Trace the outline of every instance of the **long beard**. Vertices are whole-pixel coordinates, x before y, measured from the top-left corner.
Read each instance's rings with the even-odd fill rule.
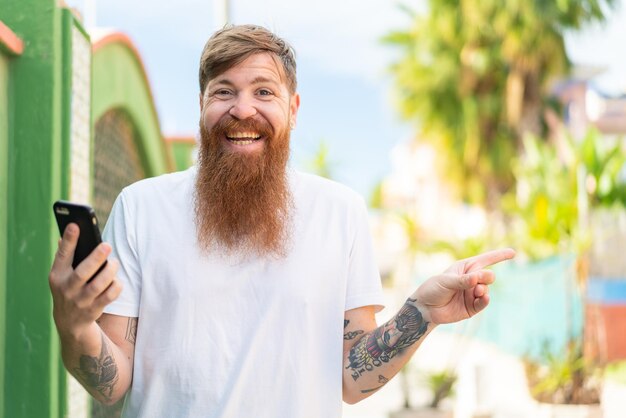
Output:
[[[198,243],[201,249],[207,252],[225,250],[226,253],[247,256],[269,256],[279,258],[284,257],[287,250],[292,202],[287,179],[287,163],[289,156],[289,130],[275,133],[268,123],[254,120],[237,120],[227,115],[209,131],[200,123],[201,142],[198,159],[198,166],[194,200]],[[235,130],[259,132],[266,140],[261,152],[251,153],[230,151],[222,141],[226,132]]]

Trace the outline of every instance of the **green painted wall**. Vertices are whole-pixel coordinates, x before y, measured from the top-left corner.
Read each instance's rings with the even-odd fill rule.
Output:
[[[176,170],[179,171],[185,170],[193,165],[193,152],[196,146],[196,143],[182,142],[174,142],[170,144],[174,160]]]
[[[64,372],[61,368],[58,341],[51,314],[52,308],[47,278],[58,235],[50,207],[53,201],[61,197],[62,109],[62,72],[70,70],[62,65],[62,14],[55,0],[4,1],[0,6],[0,19],[24,41],[25,49],[23,55],[11,61],[10,70],[12,119],[8,144],[8,194],[7,228],[6,331],[4,365],[4,405],[0,415],[9,418],[55,418],[64,416],[65,402]]]
[[[9,57],[0,52],[0,388],[0,418],[64,418],[67,410],[66,373],[61,362],[58,339],[52,317],[52,304],[47,278],[56,248],[58,233],[51,209],[52,201],[69,198],[69,148],[70,134],[72,54],[71,29],[74,25],[80,29],[70,12],[57,6],[57,0],[0,0],[0,20],[25,42],[25,52],[18,57]],[[168,160],[150,90],[139,59],[132,48],[120,43],[111,43],[99,49],[92,60],[92,123],[110,109],[121,109],[131,117],[145,170],[150,176],[168,172]]]
[[[130,117],[137,131],[139,149],[143,165],[148,176],[154,176],[168,171],[166,150],[162,137],[157,116],[147,80],[141,64],[132,50],[122,43],[117,42],[106,45],[95,51],[93,58],[93,73],[92,120],[95,124],[106,111],[116,108],[123,109]]]
[[[0,387],[4,388],[5,337],[6,327],[5,322],[6,314],[5,310],[6,302],[6,295],[5,291],[6,283],[6,276],[7,226],[6,222],[7,218],[7,188],[8,166],[9,117],[9,67],[10,61],[8,57],[0,52]],[[0,391],[0,411],[4,411],[4,391]]]

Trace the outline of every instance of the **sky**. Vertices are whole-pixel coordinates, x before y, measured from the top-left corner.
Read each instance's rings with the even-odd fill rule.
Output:
[[[368,197],[374,187],[391,169],[391,149],[400,142],[410,140],[414,131],[411,124],[400,120],[393,97],[392,81],[388,69],[399,52],[379,41],[390,30],[410,27],[410,18],[394,1],[378,0],[230,0],[231,21],[238,24],[251,23],[264,25],[289,41],[296,48],[298,64],[298,85],[301,98],[298,125],[292,134],[292,165],[303,170],[323,140],[328,147],[334,178]],[[155,99],[162,131],[166,135],[196,135],[199,117],[197,71],[200,54],[206,40],[220,24],[218,4],[213,0],[133,0],[66,0],[69,5],[75,7],[85,15],[87,27],[94,21],[97,27],[116,29],[130,36],[142,56]],[[610,93],[626,90],[626,54],[620,52],[626,39],[626,12],[622,6],[610,19],[606,28],[593,27],[566,38],[567,51],[574,62],[608,69],[597,81],[598,87]],[[401,3],[417,11],[423,10],[426,1],[406,0]]]

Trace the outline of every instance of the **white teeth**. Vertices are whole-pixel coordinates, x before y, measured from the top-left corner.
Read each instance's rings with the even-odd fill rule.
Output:
[[[230,138],[248,138],[257,139],[261,137],[258,133],[250,132],[236,132],[234,133],[226,135]]]
[[[253,140],[234,140],[230,142],[233,142],[238,145],[248,145],[253,143],[255,141]]]

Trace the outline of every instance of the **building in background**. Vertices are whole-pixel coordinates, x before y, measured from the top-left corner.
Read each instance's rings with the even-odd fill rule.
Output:
[[[626,212],[607,209],[585,213],[590,226],[592,241],[589,257],[586,310],[585,315],[586,349],[593,356],[607,362],[626,359],[626,269]],[[572,78],[556,85],[555,94],[565,110],[563,120],[565,128],[577,139],[582,138],[590,128],[596,128],[601,134],[600,140],[610,143],[622,142],[622,149],[626,149],[626,92],[616,95],[609,95],[596,88],[592,79],[603,71],[597,69],[577,68]],[[601,187],[586,180],[585,187]],[[626,179],[626,169],[622,169],[622,175]]]

